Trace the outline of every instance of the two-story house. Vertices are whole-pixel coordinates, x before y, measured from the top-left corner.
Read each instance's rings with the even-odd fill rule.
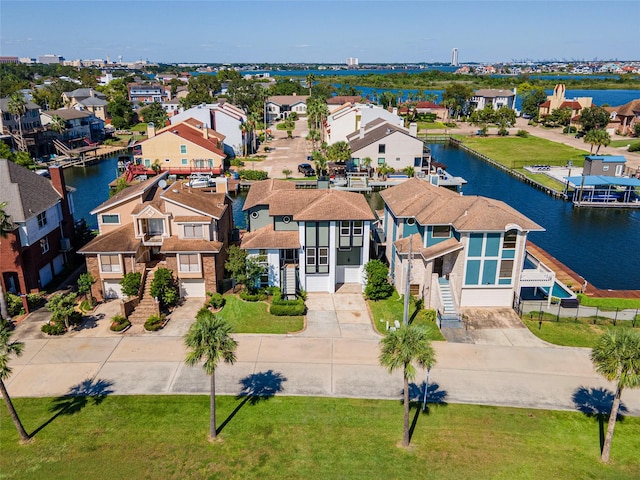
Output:
[[[407,167],[413,167],[415,172],[428,171],[431,158],[430,149],[419,139],[415,135],[415,127],[413,135],[405,128],[396,126],[379,118],[347,136],[347,140],[351,150],[351,160],[354,166],[363,167],[363,159],[367,158],[371,159],[371,167],[375,169],[385,165],[393,168],[397,171],[401,171]]]
[[[101,119],[104,123],[108,116],[106,95],[91,88],[81,88],[68,92],[64,92],[62,95],[66,108],[74,108],[87,111],[91,113],[96,117]]]
[[[635,99],[623,105],[612,107],[602,107],[610,113],[611,117],[610,123],[607,127],[607,131],[616,132],[621,135],[633,135],[636,124],[640,123],[640,99]]]
[[[136,162],[150,168],[157,163],[162,171],[168,171],[173,174],[187,175],[196,172],[209,172],[216,175],[223,173],[225,156],[224,149],[225,136],[207,127],[203,122],[190,118],[179,123],[171,125],[156,131],[155,126],[150,122],[147,127],[147,138],[137,144],[138,148],[134,158]]]
[[[9,106],[10,102],[10,98],[0,98],[0,133],[17,133],[22,128],[23,134],[31,130],[41,127],[40,114],[40,107],[30,100],[25,100],[25,104],[26,110],[25,114],[19,117],[11,112]]]
[[[375,218],[365,198],[360,194],[330,189],[296,189],[295,184],[285,181],[273,179],[253,183],[247,196],[243,209],[248,215],[248,231],[242,238],[241,247],[259,259],[263,263],[264,271],[261,284],[280,286],[286,295],[292,295],[300,289],[310,292],[335,292],[337,286],[346,283],[364,284],[363,268],[369,258],[371,224]]]
[[[385,249],[393,282],[399,292],[404,293],[408,282],[412,293],[423,299],[427,308],[444,309],[444,299],[450,297],[457,313],[461,307],[487,307],[510,306],[520,290],[525,258],[527,234],[532,231],[545,231],[540,226],[505,203],[484,197],[461,195],[445,188],[434,186],[423,180],[414,178],[380,193],[385,205],[382,221],[385,243],[379,247]],[[411,262],[410,279],[407,283],[408,262]]]
[[[231,201],[222,187],[216,194],[189,188],[183,181],[168,185],[166,172],[138,184],[126,188],[93,210],[90,214],[97,215],[99,235],[78,251],[85,256],[88,271],[97,280],[92,289],[92,293],[98,300],[122,297],[120,281],[127,272],[141,272],[146,278],[146,273],[158,263],[173,271],[180,284],[181,297],[204,297],[207,291],[219,291],[223,277],[229,239],[233,226]]]
[[[578,97],[568,101],[565,97],[566,88],[564,84],[557,84],[554,88],[552,95],[548,96],[546,101],[539,105],[539,116],[542,117],[549,115],[559,109],[569,108],[571,111],[571,117],[572,121],[576,121],[582,110],[582,109],[592,107],[592,97]]]
[[[489,106],[496,110],[505,107],[511,109],[515,108],[516,91],[493,89],[479,89],[473,93],[473,95],[469,101],[472,110],[482,110],[486,107]]]
[[[43,126],[50,128],[53,121],[54,117],[60,117],[64,122],[64,129],[54,133],[59,139],[70,144],[74,147],[86,146],[85,140],[89,142],[96,142],[104,139],[104,121],[88,111],[80,110],[75,108],[65,109],[67,108],[50,111],[45,111],[41,113],[40,118]]]
[[[288,118],[292,112],[296,112],[300,116],[306,115],[307,111],[306,101],[309,96],[305,95],[280,95],[268,97],[265,104],[267,121],[270,122]]]
[[[231,156],[244,154],[245,148],[250,152],[253,141],[252,132],[243,132],[241,126],[247,122],[247,116],[245,112],[231,104],[226,102],[220,102],[213,104],[204,104],[192,107],[177,114],[173,115],[170,119],[172,125],[178,124],[191,118],[200,122],[206,127],[215,131],[224,136],[224,140],[223,145],[225,153]]]
[[[134,108],[141,104],[150,104],[156,102],[162,103],[170,100],[170,91],[163,86],[158,84],[132,83],[127,85],[128,91],[129,101],[133,103]]]
[[[389,123],[398,127],[404,127],[404,119],[395,112],[390,112],[382,107],[371,104],[356,104],[346,103],[341,106],[331,110],[325,121],[323,141],[329,144],[333,144],[340,141],[347,141],[347,136],[365,126],[374,120],[381,119]]]
[[[71,241],[74,235],[73,204],[72,188],[66,186],[62,168],[58,166],[49,167],[50,179],[5,159],[0,159],[0,201],[6,202],[5,212],[9,215],[14,229],[5,237],[0,239],[0,264],[1,280],[5,291],[24,294],[39,290],[49,284],[55,275],[61,273],[70,260],[72,249]]]

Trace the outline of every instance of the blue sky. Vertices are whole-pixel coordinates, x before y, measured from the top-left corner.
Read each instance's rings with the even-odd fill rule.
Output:
[[[514,59],[550,60],[605,59],[640,60],[640,48],[637,43],[640,1],[590,0],[548,1],[537,0],[469,1],[404,1],[400,0],[368,1],[287,1],[265,0],[258,1],[164,0],[136,1],[109,0],[57,1],[0,1],[0,55],[36,57],[48,53],[59,54],[67,59],[116,58],[121,55],[126,61],[234,63],[257,62],[344,63],[347,57],[357,57],[361,63],[450,62],[453,47],[459,48],[459,62],[502,62]]]

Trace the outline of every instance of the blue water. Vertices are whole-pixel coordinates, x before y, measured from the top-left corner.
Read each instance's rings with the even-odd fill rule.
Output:
[[[529,239],[593,284],[600,288],[621,289],[640,289],[640,256],[637,247],[640,236],[640,210],[580,208],[574,208],[571,203],[554,198],[526,184],[459,149],[442,145],[431,145],[433,157],[446,164],[449,171],[468,180],[462,191],[467,195],[481,195],[504,201],[546,229],[546,232],[534,232],[529,235]]]

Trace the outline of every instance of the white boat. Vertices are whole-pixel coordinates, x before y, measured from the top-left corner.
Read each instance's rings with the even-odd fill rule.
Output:
[[[213,186],[214,182],[212,174],[208,173],[196,173],[190,175],[188,181],[187,186],[194,188],[203,188]]]

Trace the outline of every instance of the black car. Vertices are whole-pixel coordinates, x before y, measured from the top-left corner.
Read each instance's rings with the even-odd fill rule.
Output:
[[[304,174],[305,177],[314,176],[316,172],[315,171],[311,165],[307,163],[303,163],[298,165],[298,172]]]
[[[582,138],[585,134],[585,132],[583,131],[578,132],[575,136],[575,138]]]

